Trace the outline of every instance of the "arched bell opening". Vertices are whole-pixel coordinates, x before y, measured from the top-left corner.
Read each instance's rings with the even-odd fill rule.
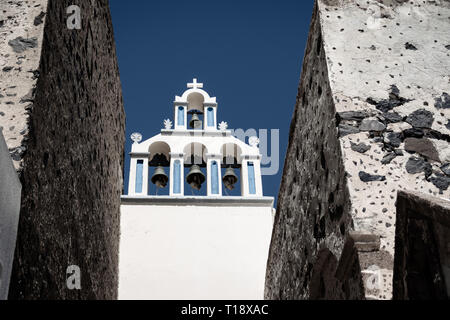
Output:
[[[204,96],[201,93],[197,92],[191,92],[187,97],[188,106],[188,110],[186,111],[198,110],[196,111],[204,112],[204,105],[203,105],[205,100]]]
[[[206,160],[207,148],[203,144],[199,143],[191,143],[186,145],[183,151],[184,153],[184,175],[185,179],[184,188],[184,194],[187,196],[191,195],[198,196],[203,196],[207,195],[207,167]]]
[[[149,182],[148,195],[169,195],[170,167],[170,147],[167,143],[159,141],[152,144],[149,148]]]
[[[187,113],[188,117],[187,121],[188,129],[200,130],[203,128],[204,120],[204,102],[205,98],[201,93],[197,92],[191,92],[187,97],[188,106],[187,107]]]
[[[186,145],[183,150],[184,156],[184,162],[185,166],[190,166],[194,164],[198,165],[202,167],[206,166],[206,155],[208,151],[206,147],[206,146],[201,143],[195,142],[193,142]]]
[[[241,196],[241,162],[240,160],[242,152],[241,148],[237,144],[231,143],[227,143],[222,146],[221,151],[222,159],[221,166],[222,186],[223,184],[222,192],[224,196]]]

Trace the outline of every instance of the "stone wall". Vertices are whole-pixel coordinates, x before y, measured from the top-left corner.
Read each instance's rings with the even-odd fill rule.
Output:
[[[396,218],[397,222],[395,244],[396,248],[395,255],[393,289],[394,299],[423,300],[450,299],[450,202],[421,193],[399,191],[397,199],[397,207]]]
[[[358,259],[349,232],[353,227],[350,212],[349,194],[345,178],[345,172],[336,127],[335,113],[331,89],[328,83],[328,73],[317,10],[315,8],[311,24],[311,31],[309,35],[294,115],[291,123],[290,136],[278,201],[267,271],[265,298],[273,299],[355,299],[363,296]]]
[[[21,213],[10,294],[10,299],[113,299],[117,297],[117,283],[120,201],[123,180],[124,112],[111,19],[107,0],[85,1],[52,0],[44,1],[14,1],[2,4],[9,13],[0,27],[2,42],[1,56],[7,69],[3,68],[0,85],[4,96],[0,101],[0,118],[11,154],[19,171],[23,187]],[[81,270],[81,290],[68,290],[66,286],[66,267],[77,264]],[[66,25],[66,8],[71,5],[80,5],[82,24],[80,29],[69,30]]]
[[[409,189],[444,198],[450,198],[450,98],[449,93],[450,45],[448,34],[450,23],[450,1],[433,1],[317,0],[307,51],[304,60],[300,89],[299,101],[292,124],[291,135],[279,197],[280,206],[271,251],[285,257],[278,262],[274,259],[269,261],[269,269],[278,268],[278,272],[289,278],[302,268],[280,271],[294,261],[301,266],[306,260],[299,253],[313,238],[314,224],[303,230],[297,220],[306,214],[321,217],[316,210],[301,210],[312,201],[304,197],[312,187],[317,195],[329,193],[329,182],[335,180],[348,186],[348,193],[340,193],[344,203],[349,203],[349,211],[356,235],[355,240],[366,291],[366,298],[387,299],[392,298],[392,283],[395,223],[395,203],[397,190]],[[315,153],[309,157],[319,158],[321,151],[305,136],[296,137],[311,125],[309,135],[321,135],[325,125],[329,136],[340,136],[334,151],[335,162],[342,163],[345,176],[334,173],[326,178],[318,166],[306,159],[295,160],[295,153]],[[312,102],[310,97],[317,90],[306,75],[316,68],[322,69],[325,76],[313,78],[326,94],[328,86],[332,97],[326,105],[317,96]],[[298,283],[289,280],[272,287],[272,275],[268,274],[269,296],[277,297],[274,292],[296,290]],[[310,42],[313,37],[322,37],[324,57],[318,61],[310,60],[311,53]],[[299,197],[291,199],[289,203],[282,200],[290,196],[290,182],[297,180],[303,185]],[[314,114],[302,106],[310,104],[315,113],[328,113],[318,124]],[[296,230],[289,240],[280,241],[279,235],[292,231],[294,225]],[[315,172],[319,168],[318,178],[313,179],[301,172]],[[334,231],[326,229],[325,238],[334,235]],[[328,244],[329,250],[340,251],[339,247]],[[303,122],[294,119],[304,114]],[[284,218],[288,211],[292,220]],[[328,206],[322,199],[321,206]],[[302,299],[303,295],[291,295]]]
[[[16,171],[13,166],[7,147],[2,134],[2,130],[0,130],[0,300],[4,300],[8,298],[8,294],[11,272],[13,263],[20,209],[20,202],[21,186]]]

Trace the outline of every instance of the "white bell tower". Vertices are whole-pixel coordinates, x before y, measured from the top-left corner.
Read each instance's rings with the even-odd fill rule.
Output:
[[[134,142],[131,149],[128,195],[122,196],[121,215],[121,232],[119,266],[119,299],[263,299],[265,272],[272,228],[272,214],[273,198],[263,196],[258,137],[250,137],[248,144],[232,136],[226,122],[218,122],[218,106],[216,99],[203,90],[203,84],[194,79],[183,94],[175,97],[173,122],[167,118],[159,134],[142,142],[142,134],[135,133],[130,137]],[[156,195],[163,189],[168,189],[167,195]],[[234,194],[237,189],[241,189],[239,194]],[[150,193],[150,187],[156,191]]]

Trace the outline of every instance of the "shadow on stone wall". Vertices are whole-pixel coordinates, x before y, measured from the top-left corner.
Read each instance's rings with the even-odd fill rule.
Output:
[[[267,267],[265,299],[362,299],[364,295],[358,258],[353,247],[353,241],[349,239],[349,233],[353,228],[353,223],[350,213],[350,200],[337,130],[334,104],[328,79],[328,73],[317,6],[316,2],[311,23],[295,110],[291,124],[288,149],[286,155]]]
[[[394,300],[436,300],[449,299],[450,285],[450,201],[437,198],[416,192],[399,191],[397,199],[397,220],[395,242],[393,296]]]

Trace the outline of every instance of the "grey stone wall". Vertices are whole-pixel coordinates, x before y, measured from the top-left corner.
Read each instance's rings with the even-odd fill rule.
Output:
[[[16,240],[20,209],[21,191],[21,185],[18,178],[17,173],[13,166],[7,147],[2,134],[2,130],[0,130],[0,300],[4,300],[8,298],[8,293]]]
[[[393,299],[423,300],[450,299],[450,201],[437,198],[418,192],[408,192],[400,191],[397,198],[397,207],[396,218],[397,224],[395,241],[396,251],[395,249],[393,292]]]
[[[123,176],[124,128],[125,120],[111,19],[107,0],[85,1],[50,0],[46,1],[10,1],[7,5],[12,13],[0,29],[15,25],[4,39],[10,46],[2,46],[2,57],[8,59],[7,65],[13,64],[14,68],[2,74],[2,83],[10,83],[8,92],[17,92],[12,105],[2,98],[0,108],[5,115],[0,117],[2,126],[8,130],[7,143],[21,175],[22,189],[21,215],[9,299],[113,299],[117,297],[117,269],[119,230],[119,210]],[[69,30],[66,26],[66,7],[77,4],[81,9],[82,26],[80,30]],[[66,286],[66,267],[77,264],[81,270],[81,290],[69,290]]]
[[[305,214],[300,208],[316,201],[305,198],[292,198],[289,203],[283,200],[290,195],[290,182],[297,180],[306,185],[302,187],[300,195],[308,195],[308,189],[315,188],[317,196],[329,192],[329,182],[335,180],[348,187],[348,193],[340,193],[353,221],[355,241],[367,299],[391,299],[394,247],[396,194],[398,190],[413,190],[444,198],[450,198],[450,98],[449,93],[450,45],[448,35],[450,24],[450,1],[433,1],[317,0],[309,39],[320,36],[323,40],[323,59],[311,60],[310,42],[305,55],[300,88],[299,106],[312,104],[313,112],[329,114],[318,122],[314,113],[303,107],[296,107],[295,118],[304,115],[304,122],[293,121],[290,140],[279,198],[280,204],[271,251],[286,257],[278,262],[274,259],[269,260],[269,270],[287,268],[287,261],[306,260],[298,254],[298,246],[303,246],[310,241],[314,226],[296,231],[290,240],[280,241],[279,236],[292,230],[292,223]],[[297,138],[296,134],[309,127],[309,135],[317,136],[324,132],[334,135],[337,128],[339,138],[333,153],[336,161],[342,165],[346,175],[335,173],[328,175],[306,157],[296,161],[294,154],[315,153],[309,157],[318,158],[321,152],[306,135]],[[294,290],[299,286],[295,281],[287,280],[272,287],[269,273],[269,292]],[[332,98],[325,105],[316,94],[315,80],[326,94],[328,89]],[[317,172],[318,178],[307,177],[303,172]],[[308,76],[316,67],[324,72],[321,78],[321,72]],[[288,210],[293,217],[290,221],[283,217]],[[334,235],[334,231],[326,229],[325,238]],[[339,251],[339,247],[327,244],[328,249]],[[296,269],[284,271],[295,274]],[[318,211],[307,210],[307,215]],[[326,154],[325,159],[333,158]],[[297,145],[297,150],[290,145]],[[299,298],[303,295],[292,295]]]
[[[318,12],[316,7],[312,18],[311,27],[304,59],[303,67],[294,115],[291,124],[289,142],[279,195],[267,271],[265,298],[270,299],[354,299],[361,298],[363,294],[358,258],[349,232],[353,227],[350,213],[350,199],[345,177],[345,172],[337,132],[334,106],[331,90],[327,80],[328,74],[320,27]]]

